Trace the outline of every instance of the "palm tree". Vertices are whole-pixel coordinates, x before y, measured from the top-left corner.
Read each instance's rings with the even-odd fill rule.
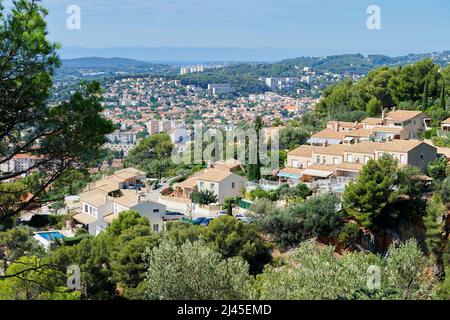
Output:
[[[207,190],[203,190],[201,191],[195,191],[191,194],[191,198],[192,202],[201,205],[208,205],[212,203],[216,203],[218,201],[218,197],[213,191]]]

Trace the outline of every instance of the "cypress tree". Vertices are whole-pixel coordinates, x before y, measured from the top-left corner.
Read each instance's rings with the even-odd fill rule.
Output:
[[[259,135],[261,131],[263,126],[263,122],[261,116],[256,116],[254,127],[256,132],[257,138],[257,142],[256,140],[257,145],[256,147],[257,157],[256,164],[249,164],[248,167],[248,179],[251,181],[261,180],[261,165],[259,153],[259,139],[260,139]]]
[[[442,85],[440,97],[440,105],[439,105],[442,110],[445,110],[446,108],[446,102],[445,85],[445,80],[443,76],[442,78]]]
[[[424,110],[428,109],[429,105],[429,94],[428,79],[425,80],[425,81],[423,97],[423,101],[422,106],[423,110]]]

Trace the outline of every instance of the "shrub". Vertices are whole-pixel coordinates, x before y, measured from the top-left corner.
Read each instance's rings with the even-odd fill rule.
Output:
[[[36,214],[38,215],[34,215],[28,223],[29,226],[35,228],[43,228],[48,227],[55,226],[60,223],[65,221],[68,217],[65,215],[42,215]]]

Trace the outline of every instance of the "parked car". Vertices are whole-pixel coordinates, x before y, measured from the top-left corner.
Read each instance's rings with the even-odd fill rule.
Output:
[[[236,217],[237,219],[246,223],[250,223],[252,222],[252,218],[250,217],[245,216],[241,214],[240,214],[236,215]]]
[[[223,216],[224,216],[228,215],[226,210],[221,210],[223,211],[219,211],[217,214],[218,217]]]
[[[185,215],[179,212],[168,212],[163,216],[163,220],[168,221],[180,220],[186,217],[185,216]]]
[[[192,220],[192,222],[193,224],[198,225],[207,226],[213,219],[214,218],[203,217],[199,217]]]
[[[200,223],[201,226],[206,226],[204,227],[208,226],[213,219],[214,218],[207,218]]]

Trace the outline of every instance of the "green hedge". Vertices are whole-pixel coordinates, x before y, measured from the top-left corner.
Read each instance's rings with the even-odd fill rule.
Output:
[[[54,226],[59,223],[64,221],[68,218],[67,217],[66,215],[34,215],[28,223],[29,226],[35,228],[41,228],[50,226]]]
[[[63,240],[63,244],[66,246],[73,246],[79,243],[85,238],[89,236],[88,234],[82,234],[82,235],[69,238],[64,238]]]

